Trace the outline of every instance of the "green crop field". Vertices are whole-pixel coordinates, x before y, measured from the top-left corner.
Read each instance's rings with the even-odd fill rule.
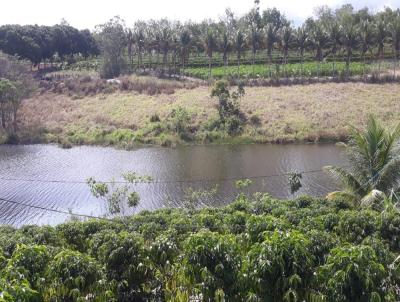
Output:
[[[346,63],[340,62],[335,63],[334,68],[332,62],[319,64],[316,62],[308,62],[303,64],[297,63],[282,65],[273,64],[269,66],[265,64],[245,65],[241,65],[240,67],[232,65],[227,67],[212,67],[212,71],[211,73],[213,78],[221,78],[229,76],[236,77],[236,76],[254,78],[262,78],[293,77],[303,77],[329,76],[333,75],[339,77],[346,75]],[[369,73],[372,69],[370,64],[365,65],[359,62],[350,63],[349,74],[350,76],[361,75],[364,73]],[[185,74],[191,76],[206,79],[209,77],[209,71],[208,67],[185,68]]]

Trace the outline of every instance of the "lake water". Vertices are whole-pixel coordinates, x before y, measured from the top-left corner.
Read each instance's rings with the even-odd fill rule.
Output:
[[[121,172],[134,171],[142,175],[149,175],[154,179],[154,183],[146,184],[137,184],[135,190],[141,195],[141,202],[136,211],[156,209],[167,206],[181,206],[186,188],[203,189],[211,188],[215,184],[219,185],[218,195],[203,203],[213,206],[219,206],[229,203],[238,193],[234,186],[234,179],[252,178],[253,183],[249,191],[269,192],[272,196],[282,198],[291,197],[287,175],[281,175],[291,171],[310,171],[303,174],[302,182],[303,186],[297,195],[308,194],[316,196],[322,196],[336,188],[332,180],[321,168],[326,165],[346,165],[346,159],[339,147],[329,145],[236,145],[179,147],[174,149],[153,147],[127,151],[101,147],[75,147],[71,149],[62,149],[53,145],[44,145],[0,146],[0,197],[9,201],[0,201],[0,223],[18,226],[26,224],[56,224],[70,219],[69,215],[33,208],[26,205],[42,207],[81,214],[99,216],[105,214],[106,208],[103,202],[93,197],[85,181],[92,176],[97,180],[108,181],[113,178],[120,180]],[[10,201],[25,204],[19,205]]]

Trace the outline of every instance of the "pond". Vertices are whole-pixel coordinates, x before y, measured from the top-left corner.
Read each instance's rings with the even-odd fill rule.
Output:
[[[92,196],[86,182],[89,177],[93,177],[97,180],[108,181],[112,179],[121,180],[121,173],[131,171],[154,178],[154,183],[135,185],[135,189],[140,195],[141,201],[136,211],[157,209],[167,206],[181,207],[187,188],[200,189],[211,189],[216,183],[220,186],[218,192],[211,200],[203,201],[204,205],[219,206],[230,203],[238,193],[234,185],[235,179],[251,178],[253,184],[248,188],[248,192],[267,192],[277,198],[291,198],[287,173],[293,171],[302,172],[302,188],[295,195],[305,195],[322,196],[336,188],[335,184],[328,174],[320,170],[327,165],[346,165],[347,161],[341,149],[331,144],[311,145],[233,145],[181,147],[172,149],[156,147],[139,148],[131,151],[117,150],[112,148],[83,146],[70,149],[63,149],[53,145],[28,145],[14,146],[6,145],[0,146],[0,200],[0,211],[0,223],[18,226],[26,224],[56,224],[71,219],[70,215],[42,209],[47,208],[65,212],[97,216],[105,215],[106,209],[104,203]]]

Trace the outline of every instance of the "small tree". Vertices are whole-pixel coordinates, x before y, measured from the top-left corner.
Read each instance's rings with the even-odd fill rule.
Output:
[[[291,193],[293,195],[298,191],[301,189],[302,185],[301,181],[302,177],[302,174],[297,172],[292,172],[290,173],[289,174],[288,180],[289,184]]]
[[[148,176],[140,176],[133,172],[127,172],[122,175],[125,183],[120,185],[114,180],[107,183],[105,182],[98,182],[92,177],[87,180],[87,184],[89,185],[91,192],[95,197],[104,200],[107,204],[108,210],[108,214],[115,215],[119,214],[124,215],[126,214],[126,205],[130,208],[134,208],[138,206],[140,201],[140,197],[138,193],[132,189],[134,184],[141,183],[148,183],[152,181],[152,178]]]
[[[219,102],[218,105],[218,111],[219,115],[220,123],[230,135],[240,132],[243,122],[240,116],[240,108],[238,102],[240,98],[244,96],[245,92],[243,85],[239,83],[237,91],[231,93],[229,90],[229,86],[227,81],[222,80],[216,82],[212,90],[211,95],[213,97],[217,97]]]
[[[6,129],[8,120],[8,116],[11,108],[13,104],[17,103],[17,90],[15,86],[12,82],[7,79],[3,78],[0,78],[0,105],[1,121],[1,125],[3,129]],[[16,124],[16,121],[13,123]],[[15,110],[12,111],[16,112]],[[14,117],[16,117],[15,114]]]
[[[30,66],[24,61],[18,60],[18,58],[6,55],[0,52],[0,128],[2,128],[8,132],[17,132],[18,111],[22,100],[30,95],[37,85],[30,71]]]

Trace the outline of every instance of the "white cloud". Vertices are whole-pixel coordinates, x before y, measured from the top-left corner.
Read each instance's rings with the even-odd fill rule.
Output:
[[[0,24],[16,23],[21,24],[41,24],[52,25],[64,18],[72,25],[81,28],[92,28],[97,24],[104,22],[115,15],[119,15],[125,19],[128,25],[139,19],[146,19],[166,17],[173,19],[186,20],[190,19],[199,20],[206,18],[217,18],[222,15],[227,7],[240,14],[245,12],[253,6],[253,0],[155,0],[151,1],[145,0],[71,0],[67,1],[43,0],[38,1],[28,0],[15,0],[3,2],[0,12]],[[289,19],[297,23],[312,15],[314,8],[323,5],[334,7],[350,2],[357,8],[368,6],[374,10],[380,9],[386,6],[396,8],[400,7],[400,0],[325,0],[261,0],[261,8],[277,7],[287,15]]]

